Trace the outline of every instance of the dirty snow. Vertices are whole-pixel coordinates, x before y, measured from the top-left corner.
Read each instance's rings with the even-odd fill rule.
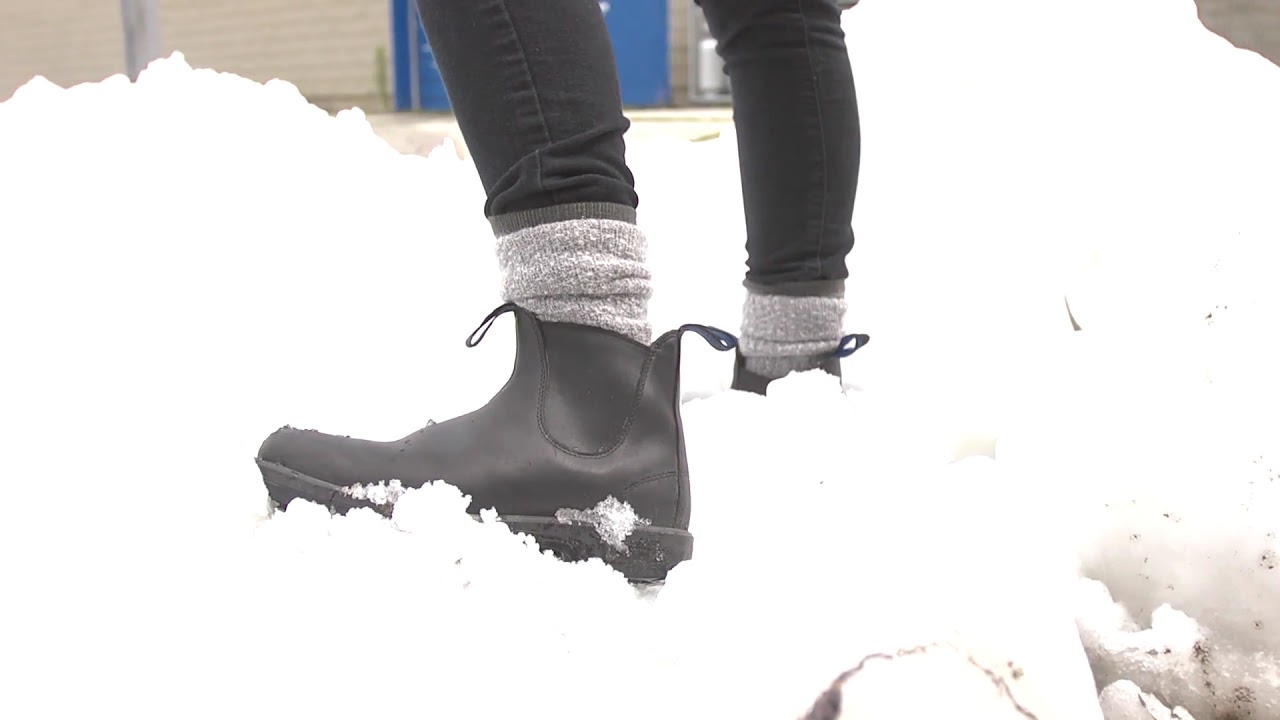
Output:
[[[475,523],[458,491],[442,483],[402,495],[390,521],[369,510],[338,518],[304,502],[272,517],[252,457],[263,437],[285,423],[380,439],[478,407],[506,380],[513,340],[500,326],[481,349],[461,341],[498,299],[495,261],[474,169],[444,146],[427,158],[401,156],[375,137],[358,111],[329,118],[281,80],[262,84],[165,59],[132,86],[121,76],[64,90],[37,78],[0,106],[1,427],[8,512],[0,527],[6,610],[0,617],[0,716],[34,718],[126,712],[130,717],[799,717],[810,711],[862,716],[1095,718],[1254,718],[1280,716],[1280,458],[1276,256],[1280,243],[1280,69],[1204,31],[1190,1],[1118,0],[1097,17],[1087,7],[1036,0],[863,2],[846,16],[865,123],[848,326],[874,338],[846,367],[847,395],[819,374],[792,376],[764,399],[726,391],[731,360],[696,343],[685,348],[685,416],[694,489],[695,554],[659,592],[635,590],[601,563],[559,564],[489,513]],[[700,321],[736,329],[743,253],[733,133],[709,143],[649,140],[631,145],[655,276],[654,326]],[[1069,331],[1063,294],[1085,331]]]

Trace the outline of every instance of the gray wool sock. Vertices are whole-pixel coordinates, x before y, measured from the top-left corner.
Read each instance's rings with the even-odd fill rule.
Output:
[[[651,327],[648,316],[648,301],[651,295],[651,275],[646,263],[647,239],[635,223],[635,209],[625,206],[600,203],[578,203],[499,216],[490,220],[495,233],[504,301],[513,302],[535,313],[543,321],[576,323],[614,331],[647,345],[651,339]]]
[[[838,348],[847,304],[843,296],[844,281],[818,282],[766,287],[747,283],[748,294],[744,304],[741,334],[739,344],[747,370],[771,379],[781,378],[791,372],[811,370],[819,366],[823,359]]]

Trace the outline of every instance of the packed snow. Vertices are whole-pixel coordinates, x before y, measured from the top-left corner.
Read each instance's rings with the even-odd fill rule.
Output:
[[[610,496],[590,509],[564,508],[557,510],[555,517],[558,523],[587,525],[591,526],[602,540],[620,552],[629,553],[627,540],[636,529],[650,524],[650,520],[639,516],[630,505]]]
[[[360,484],[342,488],[343,494],[354,499],[365,500],[379,506],[394,506],[406,489],[399,480],[393,479],[387,482]]]
[[[400,155],[375,136],[358,110],[330,118],[283,81],[262,83],[187,65],[180,54],[153,64],[134,85],[121,76],[64,89],[36,77],[0,107],[0,311],[4,341],[0,426],[8,500],[0,534],[6,611],[0,615],[0,716],[30,718],[125,714],[133,718],[209,717],[906,718],[967,717],[1243,720],[1280,717],[1280,357],[1276,350],[1280,227],[1280,68],[1205,31],[1190,0],[1115,0],[1103,10],[1046,0],[864,2],[845,15],[863,118],[864,154],[847,325],[873,341],[846,363],[845,392],[821,374],[792,375],[763,398],[727,391],[731,359],[695,341],[685,345],[685,419],[694,489],[695,555],[658,588],[636,589],[600,562],[561,564],[489,513],[475,523],[460,492],[444,483],[400,494],[390,521],[369,510],[338,517],[305,502],[272,515],[253,458],[261,439],[283,423],[381,439],[478,407],[507,379],[513,344],[507,319],[475,350],[462,341],[499,299],[495,260],[475,169],[446,146],[426,157]],[[734,136],[710,142],[644,141],[630,145],[655,278],[654,327],[699,321],[737,330],[744,253]]]

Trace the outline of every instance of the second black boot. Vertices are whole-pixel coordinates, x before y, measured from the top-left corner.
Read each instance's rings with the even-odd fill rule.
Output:
[[[765,286],[748,281],[742,317],[742,331],[730,388],[764,395],[770,383],[791,373],[817,369],[841,379],[841,361],[869,343],[869,336],[862,334],[841,335],[846,307],[843,281],[824,281]]]
[[[693,539],[689,532],[690,486],[680,408],[680,337],[694,331],[719,350],[734,349],[737,340],[727,332],[703,325],[686,325],[663,335],[648,346],[608,329],[562,322],[545,322],[520,306],[508,302],[494,310],[467,340],[468,347],[479,343],[496,318],[514,312],[517,338],[514,368],[508,382],[484,407],[463,416],[427,426],[397,441],[377,442],[284,427],[262,443],[257,460],[270,495],[281,507],[298,498],[324,505],[338,513],[364,506],[390,516],[395,499],[368,492],[368,487],[396,481],[407,490],[441,479],[471,497],[470,514],[492,507],[513,531],[527,533],[565,561],[601,558],[634,582],[661,581],[670,569],[692,556]]]
[[[811,368],[823,371],[842,380],[841,360],[855,352],[869,342],[869,336],[861,333],[844,336],[836,350],[829,354],[812,358],[810,362]],[[746,358],[739,349],[737,352],[731,384],[731,389],[765,395],[769,384],[777,378],[751,371],[747,366]]]

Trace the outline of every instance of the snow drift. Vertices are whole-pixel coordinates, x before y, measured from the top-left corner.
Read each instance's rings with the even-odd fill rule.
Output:
[[[1206,32],[1189,2],[1122,0],[1103,13],[1044,1],[862,3],[846,17],[865,128],[848,325],[874,338],[846,367],[847,393],[816,374],[789,377],[765,399],[728,392],[725,357],[688,347],[685,385],[697,552],[659,591],[636,591],[600,563],[558,564],[493,517],[473,523],[458,492],[444,484],[405,494],[391,522],[364,512],[337,519],[310,505],[271,515],[251,459],[261,439],[282,423],[381,438],[477,407],[506,379],[512,345],[499,326],[481,349],[463,349],[463,337],[498,300],[495,264],[474,170],[445,147],[427,158],[400,156],[375,137],[359,111],[328,117],[281,80],[263,84],[165,59],[132,84],[120,76],[63,90],[37,77],[0,106],[0,319],[4,340],[0,433],[9,498],[0,531],[7,590],[0,635],[3,715],[29,718],[123,711],[133,717],[298,716],[814,717],[1265,718],[1280,715],[1280,496],[1273,268],[1280,231],[1280,69]],[[737,327],[743,238],[732,134],[716,142],[632,144],[656,283],[655,327],[690,321]],[[1084,330],[1071,332],[1064,295]]]

